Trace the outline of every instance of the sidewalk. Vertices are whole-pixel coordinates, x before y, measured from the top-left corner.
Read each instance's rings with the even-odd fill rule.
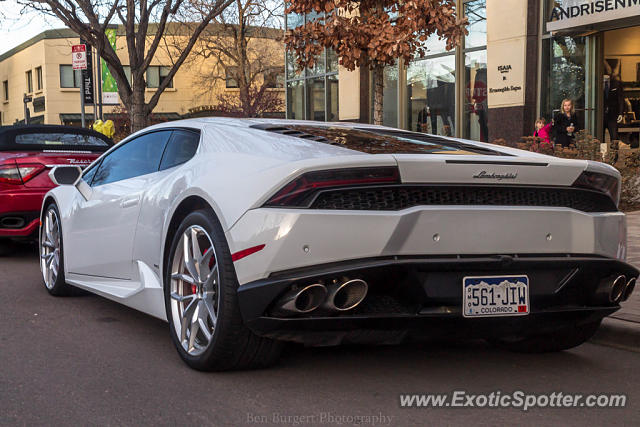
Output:
[[[640,283],[629,299],[623,303],[621,309],[604,320],[601,327],[592,340],[594,343],[612,346],[638,352],[640,352]],[[627,262],[637,267],[640,267],[640,210],[627,214],[628,237]]]

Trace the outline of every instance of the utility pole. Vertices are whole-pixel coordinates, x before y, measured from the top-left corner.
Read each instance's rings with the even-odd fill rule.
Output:
[[[96,51],[97,71],[97,77],[96,82],[97,80],[98,108],[99,108],[98,117],[101,120],[103,120],[102,85],[102,81],[101,77],[102,73],[102,63],[101,58]]]

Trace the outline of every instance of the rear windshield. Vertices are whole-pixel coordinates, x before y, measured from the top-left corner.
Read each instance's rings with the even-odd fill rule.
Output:
[[[337,126],[325,126],[294,124],[287,124],[282,126],[266,125],[256,125],[252,127],[290,136],[302,138],[339,146],[352,150],[370,154],[442,154],[489,155],[506,155],[488,148],[480,147],[427,134],[397,130],[369,128],[353,128]]]
[[[90,135],[86,135],[66,133],[30,133],[26,134],[20,134],[15,136],[15,144],[21,145],[42,146],[53,148],[57,146],[90,147],[107,147],[109,146],[107,142],[97,137]]]

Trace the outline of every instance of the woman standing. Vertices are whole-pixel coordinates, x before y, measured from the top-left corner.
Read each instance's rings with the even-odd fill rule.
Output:
[[[580,129],[578,125],[573,102],[571,99],[564,99],[562,102],[560,111],[554,118],[552,131],[554,142],[557,144],[561,144],[564,149],[574,143],[575,135]]]

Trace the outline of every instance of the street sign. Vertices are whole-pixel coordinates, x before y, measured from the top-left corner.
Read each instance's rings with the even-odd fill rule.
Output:
[[[86,45],[82,44],[77,45],[72,45],[72,62],[73,70],[83,70],[87,68],[87,64]]]
[[[82,92],[84,99],[85,104],[94,104],[93,60],[92,62],[92,48],[85,41],[81,39],[81,46],[85,47],[85,55],[86,61],[85,68],[81,71],[82,79]]]

